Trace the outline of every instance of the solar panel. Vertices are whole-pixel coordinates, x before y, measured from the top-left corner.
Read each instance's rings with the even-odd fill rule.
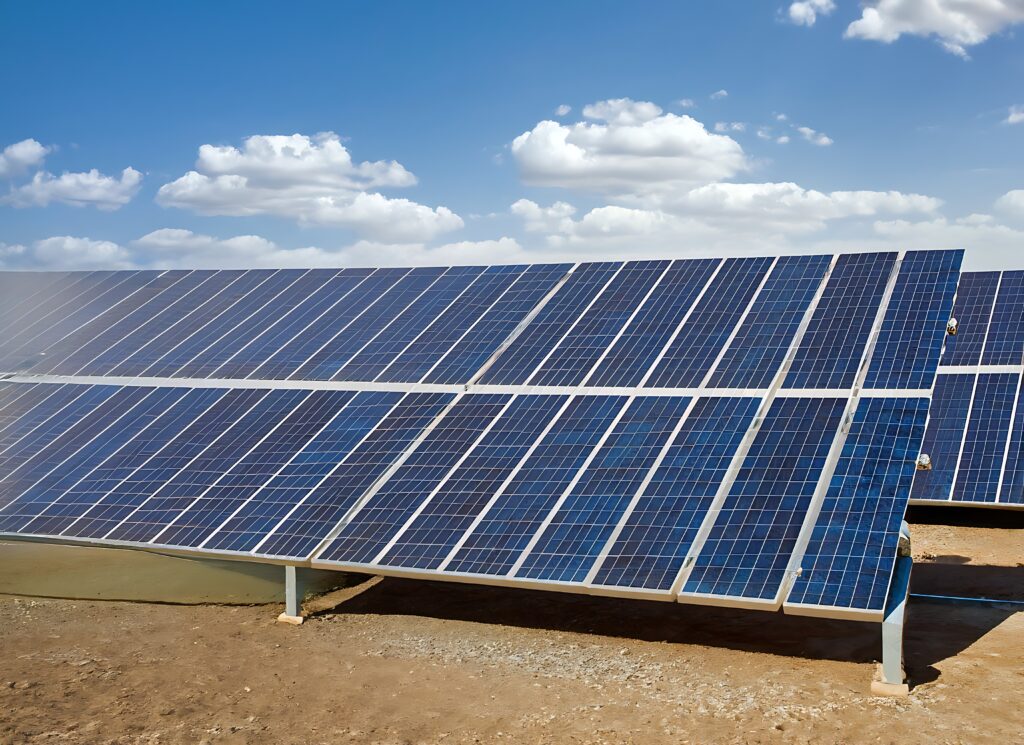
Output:
[[[1024,271],[963,273],[958,290],[953,314],[958,323],[957,334],[948,338],[939,366],[931,410],[922,450],[930,456],[931,470],[917,473],[910,498],[913,504],[974,506],[1016,509],[1024,507],[1024,415],[1020,392],[1024,370]]]
[[[12,376],[0,385],[0,531],[4,534],[495,584],[877,618],[885,594],[959,272],[960,251],[618,262],[570,265],[314,270],[102,272],[35,275],[25,283],[52,300],[44,306],[28,291],[0,307],[0,372]],[[984,373],[991,406],[935,406],[950,428],[970,421],[977,433],[968,468],[928,474],[990,488],[997,456],[1024,428],[999,418],[1008,398],[1016,401],[1019,377],[1001,370]],[[960,397],[984,376],[966,374]],[[1015,476],[1006,488],[1024,492]]]

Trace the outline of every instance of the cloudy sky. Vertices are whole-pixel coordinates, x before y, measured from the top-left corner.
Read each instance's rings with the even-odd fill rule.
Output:
[[[0,124],[0,268],[407,265],[940,247],[968,248],[967,269],[1024,267],[1024,0],[849,0],[666,2],[395,2],[315,3],[2,3],[0,59],[4,106]]]

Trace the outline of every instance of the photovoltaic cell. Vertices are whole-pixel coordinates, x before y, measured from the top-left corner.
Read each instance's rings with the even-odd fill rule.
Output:
[[[569,491],[516,574],[520,577],[562,582],[582,582],[651,469],[659,453],[675,429],[690,402],[689,397],[639,397],[632,400],[577,482]]]
[[[969,272],[961,274],[952,316],[957,319],[959,325],[957,335],[946,337],[942,365],[976,365],[980,363],[999,280],[999,272]]]
[[[842,416],[846,399],[780,398],[773,402],[754,440],[684,587],[686,593],[770,601],[776,598]]]
[[[802,569],[788,598],[788,603],[879,611],[884,609],[899,539],[899,533],[906,506],[906,495],[914,478],[919,447],[928,411],[928,399],[875,398],[861,400],[802,561]]]
[[[783,384],[784,388],[807,388],[811,389],[852,388],[882,299],[896,260],[896,253],[850,254],[839,256]]]
[[[831,261],[831,256],[801,256],[797,257],[780,257],[763,288],[758,294],[750,311],[711,377],[710,386],[727,388],[767,388],[778,372],[809,306],[821,284]]]
[[[582,265],[573,272],[550,301],[545,305],[526,328],[498,358],[478,381],[484,384],[520,384],[525,382],[544,358],[571,328],[588,306],[600,293],[622,267],[622,263],[592,263]]]
[[[630,387],[638,385],[678,328],[680,323],[721,262],[709,259],[675,260],[654,291],[586,383],[591,386],[619,386]]]
[[[932,387],[952,307],[952,299],[957,287],[962,251],[910,251],[904,257],[871,359],[864,388],[901,389],[928,389]]]
[[[913,482],[911,499],[950,500],[962,444],[967,426],[967,421],[975,384],[975,375],[970,374],[942,375],[937,377],[926,430],[920,452],[930,455],[931,470],[918,472]]]
[[[615,417],[628,399],[621,396],[581,396],[574,399],[522,465],[515,477],[482,518],[444,569],[450,572],[501,575],[509,572],[545,518],[612,423]]]
[[[1002,275],[986,342],[982,362],[987,365],[1020,365],[1024,360],[1024,271],[1004,271]]]
[[[999,497],[999,502],[1016,505],[1024,504],[1024,396],[1020,395],[1024,390],[1019,390],[1016,408],[1010,439]],[[1020,386],[1024,387],[1024,377]]]
[[[699,385],[710,370],[722,348],[729,338],[772,264],[772,259],[765,257],[728,259],[687,321],[686,326],[669,347],[646,383],[646,387],[689,387]]]
[[[1006,446],[1015,397],[1020,381],[1020,376],[1016,374],[980,374],[978,378],[953,494],[954,501],[995,501],[998,493],[998,483],[1003,469]]]
[[[703,398],[698,400],[628,518],[593,580],[593,584],[669,591],[678,575],[702,522],[759,407],[761,398]]]
[[[472,444],[480,436],[508,402],[509,395],[468,395],[459,400],[432,429],[398,469],[347,522],[322,555],[325,560],[355,563],[371,563]]]
[[[444,483],[379,563],[383,565],[435,570],[454,548],[458,541],[507,479],[566,401],[567,396],[518,396],[476,445],[461,464],[449,474]]]

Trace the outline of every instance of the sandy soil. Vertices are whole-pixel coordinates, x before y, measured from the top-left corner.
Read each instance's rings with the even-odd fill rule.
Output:
[[[1019,606],[912,601],[906,649],[913,691],[907,699],[873,698],[867,689],[880,648],[877,626],[686,606],[388,579],[371,579],[307,602],[310,619],[299,628],[274,623],[279,606],[181,606],[0,596],[0,743],[464,743],[693,743],[855,742],[1004,743],[1018,741],[1024,728],[1024,615]],[[915,525],[915,591],[1024,600],[1024,529]]]

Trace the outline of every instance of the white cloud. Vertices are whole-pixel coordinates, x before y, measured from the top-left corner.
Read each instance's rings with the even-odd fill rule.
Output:
[[[682,108],[695,108],[696,104],[694,100],[689,98],[684,98],[677,101],[678,106]]]
[[[34,139],[26,139],[19,142],[6,146],[0,155],[0,178],[10,178],[21,174],[32,168],[41,166],[47,154],[51,152],[52,148],[44,146]]]
[[[801,126],[796,128],[803,138],[814,145],[823,147],[832,145],[834,141],[824,133],[815,130],[809,127]]]
[[[0,268],[11,269],[59,269],[63,270],[82,269],[126,269],[134,266],[130,251],[113,242],[68,236],[56,236],[34,242],[29,245],[13,245],[0,244]]]
[[[47,172],[37,172],[29,183],[13,189],[0,202],[21,208],[43,206],[56,202],[79,207],[91,206],[104,211],[114,211],[130,202],[138,192],[142,179],[142,173],[130,167],[123,170],[120,178],[105,175],[94,169],[87,172],[75,173],[66,172],[57,177]]]
[[[1015,124],[1024,123],[1024,105],[1014,105],[1009,108],[1008,115],[1004,122],[1007,124]]]
[[[848,26],[845,33],[846,38],[861,38],[890,44],[905,34],[936,38],[946,50],[964,58],[968,57],[968,48],[984,42],[991,36],[1014,24],[1024,21],[1024,0],[876,0],[863,9],[861,17]]]
[[[529,232],[539,232],[552,233],[563,232],[571,229],[572,217],[577,210],[574,206],[563,201],[558,201],[547,207],[542,207],[535,202],[527,199],[520,199],[510,206],[511,213],[523,219],[525,229]]]
[[[560,117],[568,115],[572,111],[572,107],[566,104],[560,104],[555,110],[555,114]]]
[[[790,137],[787,135],[782,135],[777,138],[776,141],[779,144],[788,144],[790,141]]]
[[[721,133],[733,131],[734,132],[742,132],[746,130],[746,123],[742,122],[717,122],[714,126],[715,131]]]
[[[741,146],[729,137],[708,132],[702,123],[689,116],[664,113],[654,103],[617,99],[588,105],[583,109],[584,116],[593,121],[565,125],[552,121],[543,121],[513,140],[511,150],[518,163],[524,181],[533,185],[558,186],[611,194],[657,192],[729,178],[750,167]]]
[[[728,97],[729,94],[727,90],[721,89],[710,95],[710,98],[714,100],[722,99]]]
[[[804,0],[796,2],[792,2],[788,10],[789,21],[797,25],[812,26],[816,23],[818,15],[826,16],[834,12],[836,7],[833,0]]]
[[[777,121],[784,122],[788,120],[788,116],[784,113],[779,113],[774,116]]]
[[[1024,218],[1024,189],[1009,191],[998,199],[994,206],[999,210],[1015,217]]]
[[[246,139],[242,148],[201,145],[195,169],[160,188],[156,199],[162,205],[182,208],[208,215],[274,215],[296,220],[303,224],[329,225],[348,228],[375,241],[418,242],[464,226],[461,218],[446,207],[431,208],[406,199],[387,198],[373,189],[415,185],[415,176],[395,160],[355,163],[337,135],[325,132],[312,138],[303,135],[279,136],[253,136]]]

